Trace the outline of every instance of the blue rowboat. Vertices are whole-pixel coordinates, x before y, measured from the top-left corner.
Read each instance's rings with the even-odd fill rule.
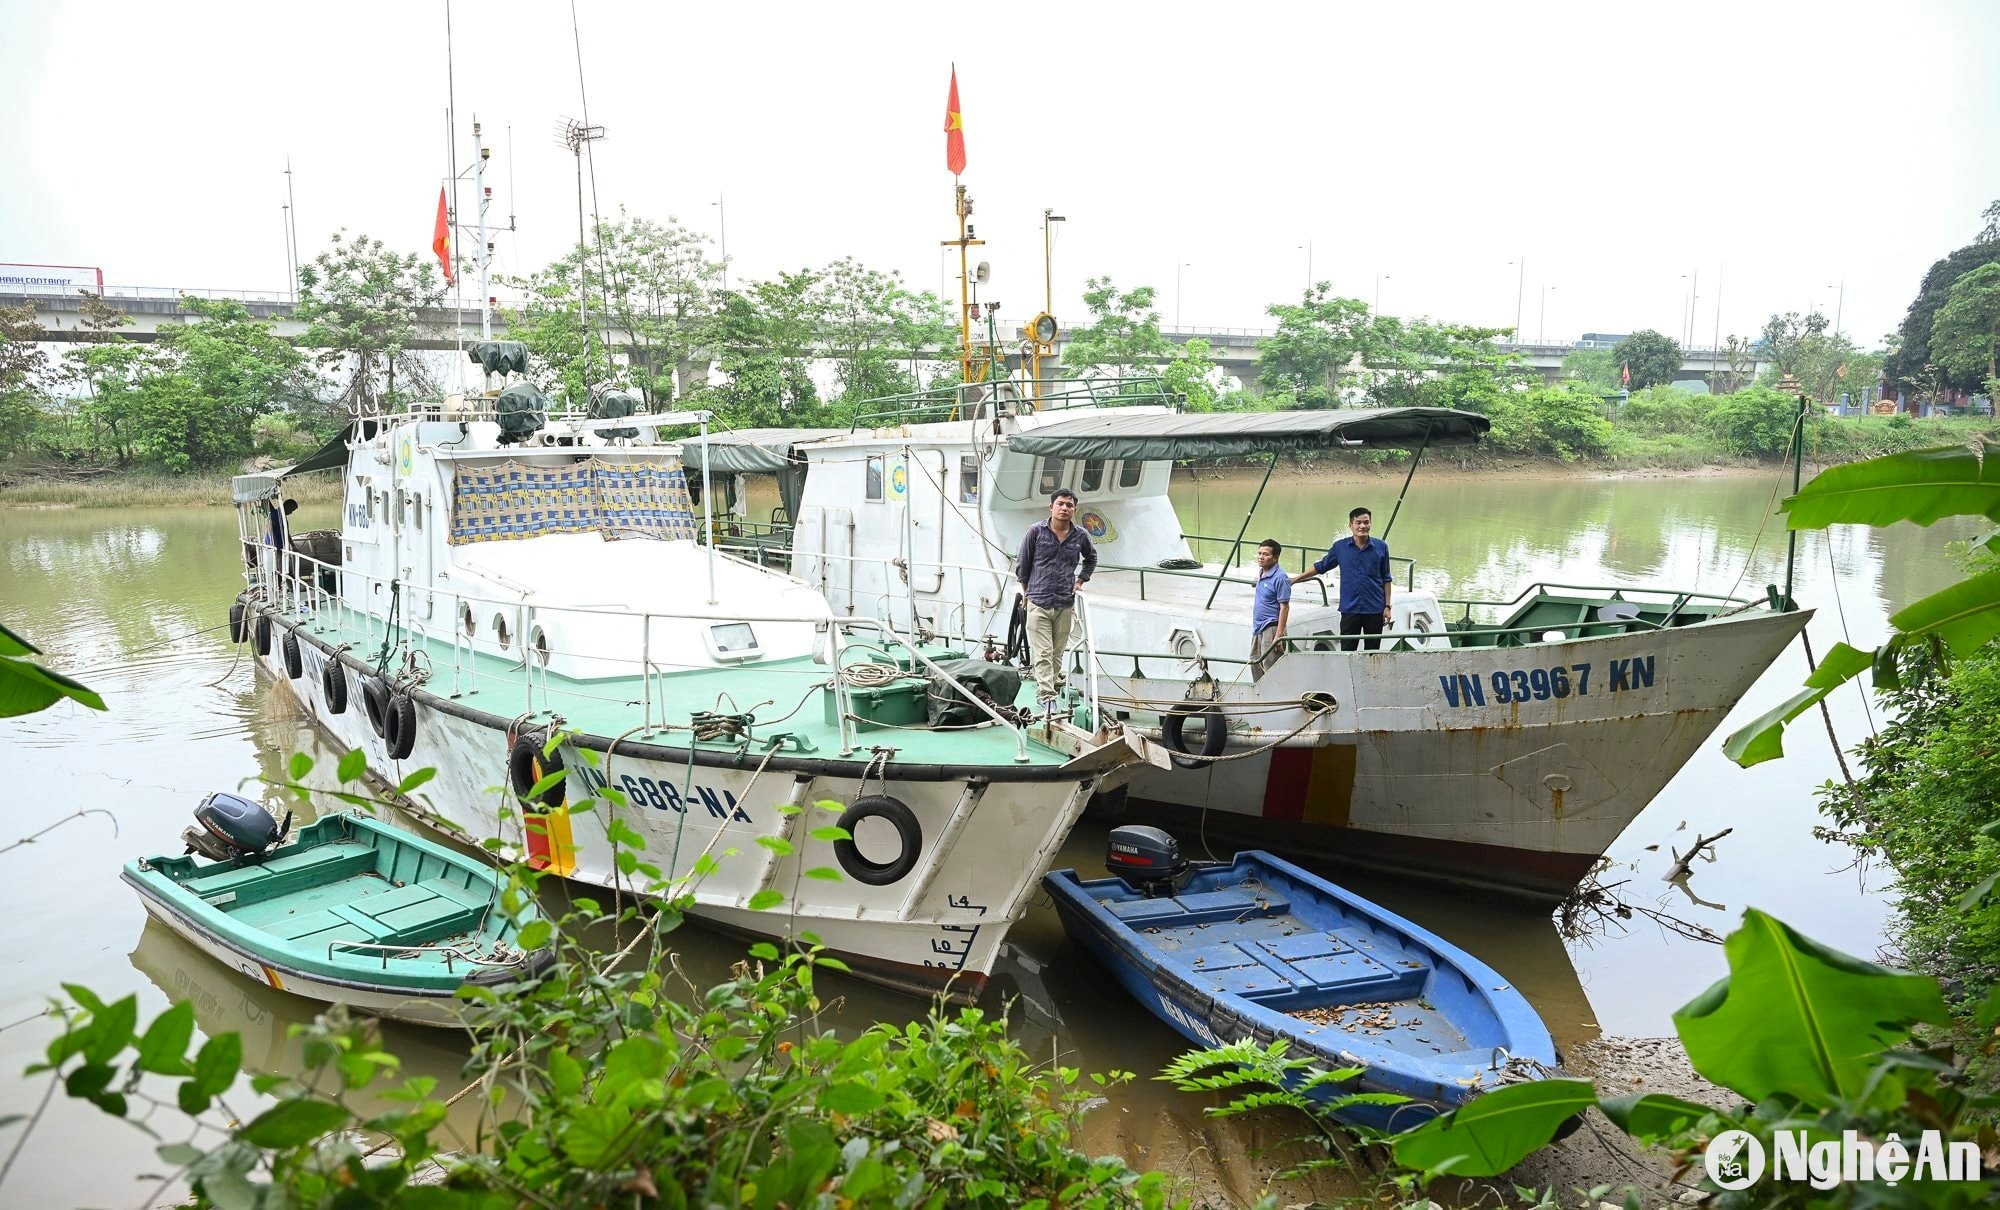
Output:
[[[1334,1105],[1334,1117],[1388,1132],[1407,1130],[1500,1085],[1551,1074],[1558,1060],[1549,1032],[1525,998],[1492,969],[1435,934],[1265,851],[1241,852],[1231,862],[1189,868],[1171,837],[1153,827],[1121,827],[1112,832],[1107,864],[1119,877],[1086,881],[1068,868],[1044,876],[1068,936],[1096,957],[1141,1004],[1192,1042],[1210,1048],[1248,1039],[1261,1047],[1287,1038],[1290,1056],[1311,1059],[1320,1069],[1361,1068],[1355,1079],[1311,1091],[1322,1102],[1353,1093],[1392,1093],[1409,1099],[1403,1103]]]

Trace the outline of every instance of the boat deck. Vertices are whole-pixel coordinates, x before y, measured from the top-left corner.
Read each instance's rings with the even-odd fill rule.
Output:
[[[362,841],[343,841],[285,850],[261,863],[205,872],[180,884],[248,929],[309,948],[360,945],[371,951],[377,948],[460,945],[470,952],[484,947],[477,936],[492,906],[490,897],[442,876],[443,870],[415,870],[421,880],[396,879],[380,870],[382,851]]]
[[[424,690],[502,716],[558,714],[574,732],[679,746],[688,743],[696,714],[755,714],[748,736],[750,751],[759,753],[784,734],[785,751],[832,756],[842,748],[829,667],[806,656],[766,659],[725,666],[677,667],[661,673],[576,680],[440,638],[403,629],[431,670]],[[857,747],[894,746],[898,762],[1017,766],[1015,731],[992,724],[946,729],[929,728],[924,714],[928,673],[920,666],[885,686],[851,689],[852,712],[862,717],[854,732]],[[341,606],[305,616],[304,630],[330,645],[349,644],[354,655],[371,663],[383,640],[383,620]],[[1059,766],[1071,758],[1063,751],[1039,742],[1030,731],[1027,766]],[[694,741],[697,747],[724,752],[742,752],[745,740],[731,733]],[[922,649],[933,660],[967,654],[962,648],[931,644]],[[871,662],[867,643],[850,643],[848,666]],[[1033,706],[1033,679],[1025,677],[1014,706]]]
[[[1457,1027],[1423,997],[1434,970],[1426,954],[1398,946],[1394,940],[1365,927],[1323,929],[1294,914],[1286,897],[1261,883],[1247,882],[1168,898],[1103,901],[1105,907],[1193,981],[1212,992],[1237,994],[1303,1021],[1300,1032],[1337,1048],[1346,1034],[1391,1051],[1424,1057],[1474,1049]]]

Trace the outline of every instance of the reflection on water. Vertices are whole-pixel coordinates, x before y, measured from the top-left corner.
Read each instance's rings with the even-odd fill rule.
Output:
[[[0,916],[0,1073],[21,1071],[54,1036],[49,1021],[32,1019],[61,982],[79,982],[108,997],[135,994],[147,1019],[181,996],[194,1000],[202,1031],[240,1030],[252,1064],[283,1068],[298,1061],[286,1028],[314,1012],[312,1004],[238,979],[156,927],[117,879],[124,860],[171,847],[202,794],[237,788],[280,810],[299,806],[258,779],[280,779],[290,752],[312,753],[317,785],[339,759],[308,726],[290,689],[259,680],[221,633],[239,580],[233,515],[215,510],[156,510],[138,522],[101,511],[0,512],[0,618],[107,697],[104,714],[65,704],[35,717],[0,721],[0,747],[13,791],[3,845],[86,807],[103,809],[0,856],[12,910]],[[1419,583],[1446,597],[1513,593],[1536,578],[1574,584],[1670,581],[1682,588],[1752,594],[1784,579],[1784,531],[1762,520],[1774,479],[1528,480],[1420,475],[1389,539],[1398,554],[1419,559]],[[1846,850],[1813,841],[1814,786],[1839,775],[1822,731],[1811,725],[1787,738],[1788,758],[1746,772],[1726,763],[1713,739],[1613,846],[1611,881],[1632,901],[1727,932],[1744,906],[1763,907],[1826,943],[1867,955],[1880,937],[1882,902],[1849,871]],[[1078,1068],[1137,1072],[1087,1124],[1089,1150],[1121,1150],[1141,1165],[1220,1164],[1250,1136],[1216,1134],[1195,1099],[1150,1079],[1183,1045],[1063,940],[1053,912],[1039,903],[1012,935],[1013,960],[995,974],[992,1007],[1013,999],[1012,1021],[1031,1055]],[[1389,881],[1346,878],[1347,885],[1476,953],[1530,997],[1565,1050],[1598,1033],[1669,1033],[1671,1012],[1725,972],[1720,951],[1635,917],[1584,943],[1565,945],[1548,918]],[[1808,632],[1820,654],[1841,638],[1866,647],[1883,638],[1888,612],[1955,579],[1943,542],[1973,530],[1946,525],[1801,536],[1797,597],[1820,610]],[[58,1095],[5,1190],[9,1204],[135,1203],[131,1174],[157,1168],[148,1139]],[[1384,519],[1401,477],[1354,483],[1275,477],[1248,536],[1327,542],[1352,503],[1368,503]],[[828,974],[820,991],[838,1002],[826,1020],[844,1032],[922,1017],[926,1004]],[[1174,488],[1190,530],[1234,535],[1256,482],[1204,480]],[[391,1026],[393,1046],[416,1073],[454,1090],[464,1054],[450,1033]],[[674,961],[693,987],[721,981],[742,955],[742,945],[688,925],[674,935]],[[1746,697],[1733,722],[1768,708],[1788,694],[1807,670],[1796,647]],[[1684,889],[1661,881],[1678,846],[1732,827]],[[1102,870],[1103,828],[1089,825],[1072,836],[1057,860],[1093,876]],[[1833,699],[1836,731],[1852,745],[1871,725],[1857,690]],[[0,1116],[33,1112],[41,1084],[0,1078]],[[334,524],[332,506],[315,507],[300,527]],[[560,915],[565,886],[545,906]]]

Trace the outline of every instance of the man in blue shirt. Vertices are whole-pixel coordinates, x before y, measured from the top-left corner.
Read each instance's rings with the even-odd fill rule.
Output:
[[[1267,538],[1257,547],[1256,562],[1259,572],[1254,594],[1253,613],[1253,640],[1251,648],[1251,668],[1253,682],[1260,679],[1283,651],[1280,641],[1286,633],[1291,595],[1291,579],[1280,567],[1281,543]]]
[[[1045,714],[1052,708],[1066,678],[1063,657],[1073,620],[1076,596],[1095,572],[1098,557],[1090,537],[1073,520],[1078,501],[1075,493],[1065,488],[1054,491],[1050,498],[1050,517],[1029,528],[1018,551],[1016,572],[1027,607],[1029,644],[1037,690],[1037,708]]]
[[[1351,539],[1338,540],[1309,571],[1290,578],[1293,584],[1319,576],[1338,566],[1340,573],[1339,602],[1342,636],[1380,635],[1391,615],[1392,578],[1387,543],[1369,536],[1373,517],[1366,507],[1356,507],[1349,513]],[[1380,637],[1362,640],[1343,638],[1342,649],[1352,651],[1359,644],[1372,651],[1380,649]]]

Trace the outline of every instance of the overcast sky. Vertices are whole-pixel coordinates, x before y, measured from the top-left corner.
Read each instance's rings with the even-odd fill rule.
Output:
[[[609,132],[593,156],[599,204],[720,234],[724,212],[732,283],[849,256],[938,289],[941,239],[955,235],[941,121],[951,65],[957,62],[977,229],[1004,315],[1020,321],[1041,308],[1043,208],[1062,214],[1053,257],[1057,315],[1078,322],[1086,276],[1156,287],[1167,325],[1269,327],[1265,305],[1295,299],[1310,273],[1393,313],[1507,326],[1565,341],[1586,332],[1683,331],[1691,275],[1699,274],[1696,338],[1754,331],[1772,311],[1822,308],[1865,345],[1897,325],[1929,263],[1975,236],[1983,207],[2000,195],[2000,3],[1191,4],[632,4],[576,0],[589,118]],[[287,158],[295,171],[298,238],[309,257],[340,227],[425,250],[447,159],[444,0],[304,4],[0,2],[0,261],[100,265],[110,284],[281,290],[288,279],[282,218]],[[567,3],[453,4],[459,161],[469,165],[475,112],[493,148],[494,187],[499,272],[535,271],[576,238],[576,165],[555,131],[583,111]]]

